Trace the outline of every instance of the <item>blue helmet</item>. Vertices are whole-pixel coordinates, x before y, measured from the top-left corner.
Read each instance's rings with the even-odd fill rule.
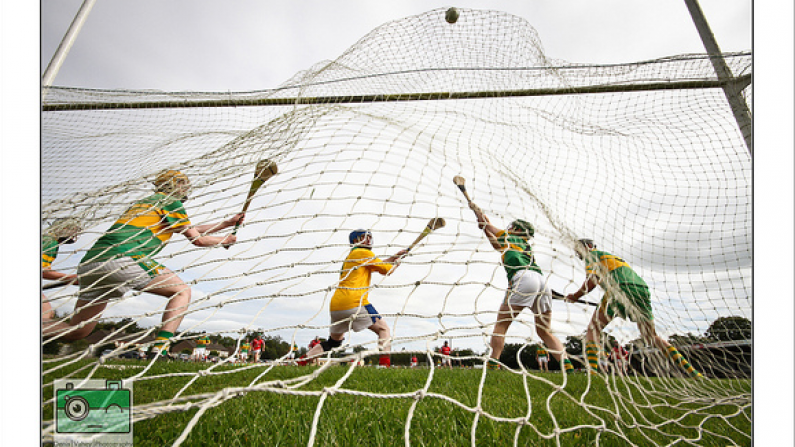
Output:
[[[364,236],[368,236],[368,235],[372,237],[372,233],[368,230],[364,229],[359,229],[352,231],[349,235],[349,240],[350,244],[355,244],[357,240]]]

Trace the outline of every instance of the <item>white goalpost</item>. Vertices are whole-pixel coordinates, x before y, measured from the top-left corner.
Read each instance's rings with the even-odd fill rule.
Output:
[[[429,399],[465,416],[472,424],[465,444],[484,445],[483,424],[509,424],[515,446],[529,438],[562,445],[583,433],[598,445],[696,445],[702,441],[750,444],[750,346],[742,334],[751,323],[751,149],[723,90],[730,84],[744,101],[753,96],[751,52],[721,54],[730,77],[716,75],[710,55],[689,54],[619,65],[576,64],[547,58],[535,29],[524,19],[497,11],[461,9],[456,23],[447,23],[444,8],[387,23],[373,30],[335,60],[319,63],[274,89],[233,93],[106,90],[45,86],[42,116],[42,236],[47,239],[53,221],[70,218],[81,223],[77,242],[59,246],[51,268],[73,275],[86,255],[131,206],[154,193],[153,182],[166,170],[178,171],[190,179],[191,189],[183,205],[191,223],[198,226],[230,219],[246,204],[246,218],[229,249],[199,247],[177,234],[152,259],[176,273],[191,289],[190,303],[179,309],[180,325],[169,346],[213,336],[233,338],[232,357],[257,333],[303,347],[316,337],[329,337],[329,305],[350,247],[348,233],[361,228],[372,231],[375,255],[385,258],[417,241],[432,218],[446,221],[417,243],[390,276],[373,275],[369,298],[391,330],[391,353],[414,353],[426,368],[422,381],[404,391],[363,391],[354,378],[383,355],[372,332],[349,333],[338,349],[324,355],[321,367],[298,367],[286,351],[264,363],[230,365],[232,361],[197,363],[188,371],[155,360],[115,361],[110,358],[131,348],[151,349],[165,319],[167,298],[136,289],[108,301],[105,310],[90,322],[124,323],[83,344],[66,343],[68,328],[46,335],[41,348],[59,353],[43,356],[43,405],[54,405],[50,391],[56,377],[125,378],[142,397],[133,410],[135,425],[185,413],[169,443],[191,445],[204,418],[243,399],[288,398],[311,402],[312,414],[300,444],[333,445],[322,418],[345,398],[403,401],[408,409],[399,417],[405,445],[416,445]],[[576,255],[577,240],[587,238],[625,260],[650,288],[655,330],[710,380],[690,380],[677,362],[643,339],[636,323],[616,318],[601,335],[631,348],[628,374],[547,373],[528,368],[519,358],[540,343],[530,310],[517,316],[504,341],[520,350],[497,371],[487,369],[489,342],[508,284],[502,259],[486,239],[452,178],[465,177],[467,192],[500,229],[521,218],[534,224],[533,256],[550,288],[565,295],[575,293],[586,280],[586,265]],[[475,390],[440,390],[437,347],[449,339],[481,374]],[[581,340],[596,307],[553,299],[551,329],[561,341]],[[487,406],[492,382],[500,374],[520,380],[516,393],[527,401],[527,414],[505,415]],[[67,324],[75,314],[81,284],[42,290],[59,323]],[[57,427],[45,411],[42,438],[51,441]],[[584,341],[581,351],[569,355],[580,370],[588,367]],[[611,403],[591,403],[596,386],[604,388]],[[594,291],[583,299],[597,304],[610,287]],[[273,161],[273,172],[262,176],[262,160]],[[569,411],[585,414],[589,422],[571,421]],[[542,397],[529,390],[536,385],[550,386]],[[96,349],[110,345],[112,353],[98,359]],[[232,384],[203,386],[215,379]]]

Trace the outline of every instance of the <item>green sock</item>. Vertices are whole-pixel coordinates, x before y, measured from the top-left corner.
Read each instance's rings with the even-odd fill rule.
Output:
[[[494,359],[489,359],[488,363],[487,368],[491,370],[496,370],[500,369],[500,364],[499,366],[498,360]]]
[[[159,352],[161,355],[166,356],[168,349],[168,343],[170,339],[174,334],[170,332],[166,331],[159,331],[156,338],[153,348],[155,352]]]
[[[595,343],[588,341],[586,344],[586,356],[589,366],[589,370],[593,372],[599,372],[599,367],[598,363],[599,347]]]
[[[563,363],[565,371],[569,372],[574,370],[573,364],[571,362],[568,358],[564,358],[563,361]]]
[[[667,353],[670,358],[683,369],[687,372],[690,377],[698,377],[702,376],[701,373],[696,370],[695,369],[674,346],[669,346],[667,349]]]

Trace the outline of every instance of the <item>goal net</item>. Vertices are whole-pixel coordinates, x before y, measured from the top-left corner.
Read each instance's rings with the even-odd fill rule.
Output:
[[[152,181],[166,169],[187,174],[193,186],[185,208],[195,226],[228,219],[241,211],[259,160],[273,160],[279,169],[254,195],[233,247],[199,248],[177,234],[155,258],[191,287],[193,296],[170,346],[208,336],[233,338],[228,357],[184,366],[175,362],[110,360],[122,352],[152,347],[165,311],[166,298],[135,290],[109,302],[95,322],[119,324],[87,342],[64,343],[63,333],[45,339],[43,367],[45,405],[52,405],[53,380],[65,377],[122,378],[136,383],[135,430],[176,414],[184,415],[159,442],[197,444],[197,431],[215,410],[246,408],[245,399],[292,399],[310,406],[295,444],[334,445],[335,430],[323,421],[349,398],[361,399],[353,408],[395,399],[406,406],[396,417],[402,445],[431,443],[432,411],[454,413],[467,424],[464,444],[489,445],[487,426],[509,427],[509,442],[574,442],[579,435],[601,446],[616,442],[644,445],[699,444],[705,439],[722,444],[750,444],[751,216],[751,157],[708,56],[697,53],[616,65],[575,64],[546,57],[535,29],[523,19],[501,12],[463,9],[458,23],[445,23],[443,8],[378,26],[334,61],[322,61],[274,89],[248,92],[167,92],[50,87],[45,90],[42,118],[42,235],[56,219],[74,218],[83,226],[77,243],[60,246],[51,269],[73,274],[87,251],[132,204],[153,193]],[[530,310],[521,313],[507,331],[501,371],[487,369],[489,342],[508,284],[500,254],[491,247],[452,178],[464,176],[468,194],[499,229],[520,218],[534,224],[533,253],[549,287],[566,295],[577,291],[586,279],[585,266],[575,253],[576,240],[584,237],[625,260],[650,286],[655,330],[710,380],[691,380],[667,355],[642,339],[635,323],[616,318],[601,335],[629,348],[629,369],[623,377],[615,366],[599,374],[540,372],[523,359],[540,344]],[[379,363],[376,335],[368,331],[350,334],[321,367],[295,367],[289,349],[262,363],[231,364],[254,332],[301,347],[330,333],[329,305],[350,247],[347,234],[360,227],[373,231],[373,252],[384,258],[408,246],[436,216],[447,222],[422,240],[388,277],[374,275],[369,298],[391,329],[391,353],[417,356],[422,379],[402,390],[389,385],[394,370],[378,370],[385,384],[368,388],[355,379]],[[588,365],[582,337],[596,307],[553,300],[551,325],[579,370]],[[437,368],[442,343],[448,340],[459,357],[457,368],[477,378],[461,390]],[[59,321],[73,317],[79,287],[69,286],[43,290]],[[524,401],[523,410],[509,415],[488,402],[501,375],[518,383],[504,390]],[[751,97],[751,53],[723,54],[746,100]],[[45,411],[42,437],[51,439],[56,427]],[[583,299],[598,304],[605,291],[599,287]],[[607,400],[591,401],[600,392]]]

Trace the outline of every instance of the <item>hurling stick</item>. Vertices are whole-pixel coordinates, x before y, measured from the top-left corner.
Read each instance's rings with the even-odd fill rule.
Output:
[[[432,218],[429,222],[425,228],[422,232],[410,245],[406,250],[407,252],[414,248],[418,243],[434,230],[444,227],[447,224],[443,218]]]
[[[460,176],[456,176],[452,179],[454,183],[463,194],[469,204],[472,204],[472,200],[468,194],[467,190],[466,192],[465,179]]]
[[[42,286],[42,290],[47,290],[55,288],[69,285],[73,284],[77,281],[75,280],[70,280],[66,281],[58,281],[52,282]]]
[[[257,163],[255,171],[254,178],[243,206],[241,213],[245,213],[247,210],[252,200],[254,195],[261,186],[274,175],[278,173],[278,168],[275,162],[265,159]],[[232,234],[236,234],[237,231],[240,225],[240,221],[238,221],[235,226]],[[224,247],[227,249],[232,245],[230,244],[224,244]]]
[[[551,292],[553,299],[564,300],[565,302],[565,295],[562,294],[553,289]],[[599,304],[583,300],[577,300],[576,302],[572,302],[570,303],[575,303],[584,304],[595,307],[599,307]]]

